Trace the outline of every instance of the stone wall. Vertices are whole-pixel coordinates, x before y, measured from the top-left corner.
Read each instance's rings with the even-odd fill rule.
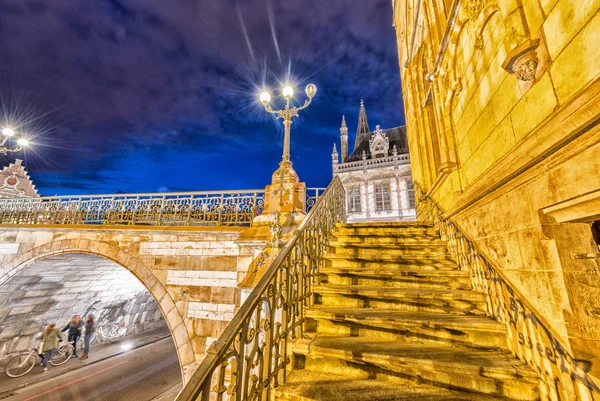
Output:
[[[393,4],[409,142],[414,179],[446,210],[446,217],[458,223],[537,311],[539,318],[547,324],[576,358],[592,362],[591,373],[600,375],[600,275],[598,247],[593,242],[589,224],[600,217],[600,57],[596,44],[600,31],[600,0],[498,1],[472,0],[459,2],[394,0]]]
[[[77,313],[83,318],[90,313],[96,317],[97,324],[108,322],[124,323],[127,328],[128,335],[156,329],[166,325],[156,302],[139,280],[128,271],[110,260],[89,254],[65,254],[46,258],[35,262],[19,272],[0,286],[0,352],[3,356],[36,347],[39,342],[37,338],[48,324],[53,323],[62,328]]]
[[[149,227],[123,226],[14,226],[0,226],[0,286],[8,280],[33,264],[55,255],[90,253],[111,261],[131,272],[149,292],[156,301],[173,336],[182,368],[187,367],[186,381],[204,357],[207,346],[221,334],[240,305],[242,290],[237,286],[245,277],[251,262],[263,248],[269,236],[268,229],[233,227]]]

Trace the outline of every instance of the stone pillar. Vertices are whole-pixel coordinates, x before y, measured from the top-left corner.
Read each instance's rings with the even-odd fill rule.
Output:
[[[282,226],[291,226],[299,224],[304,218],[306,214],[306,187],[305,183],[301,182],[290,161],[281,161],[279,167],[272,175],[272,183],[265,188],[265,202],[263,213],[254,219],[253,225],[263,225],[271,223],[279,212],[279,221]]]

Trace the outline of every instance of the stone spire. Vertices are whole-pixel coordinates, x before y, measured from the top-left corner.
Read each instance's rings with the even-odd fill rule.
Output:
[[[357,131],[355,141],[354,149],[356,149],[362,141],[366,138],[368,138],[370,130],[368,125],[366,111],[363,100],[361,99],[359,115]]]
[[[348,130],[345,119],[344,115],[342,119],[342,124],[340,129],[341,147],[341,162],[344,163],[348,157]]]
[[[332,167],[333,173],[335,176],[337,166],[339,162],[338,155],[339,157],[337,150],[335,142],[333,146],[332,157]]]

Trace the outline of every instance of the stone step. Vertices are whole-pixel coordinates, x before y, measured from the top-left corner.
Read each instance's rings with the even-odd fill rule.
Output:
[[[324,257],[327,266],[338,267],[355,267],[374,268],[382,265],[393,264],[397,266],[400,265],[420,266],[434,268],[446,268],[457,269],[456,262],[451,259],[446,255],[426,254],[405,254],[401,255],[397,254],[387,254],[374,252],[370,255],[360,255],[356,256],[335,254],[336,253],[327,252]]]
[[[387,257],[394,259],[394,257],[410,257],[414,258],[418,257],[427,259],[434,258],[450,258],[446,244],[438,245],[418,245],[404,244],[400,245],[388,244],[361,244],[341,245],[330,244],[328,251],[328,255],[333,255],[347,257],[360,258]]]
[[[334,233],[330,245],[367,244],[380,244],[399,245],[403,244],[420,245],[431,245],[433,244],[446,246],[447,242],[440,239],[438,235],[392,235],[388,236],[384,235],[351,235],[339,233]]]
[[[487,317],[472,315],[459,315],[432,313],[416,313],[365,308],[336,308],[314,307],[306,311],[306,316],[309,320],[306,325],[308,332],[314,332],[323,335],[348,336],[395,341],[406,341],[452,345],[460,345],[473,348],[480,348],[505,349],[507,345],[507,331],[504,325]]]
[[[469,391],[520,400],[539,400],[539,379],[537,373],[506,352],[494,352],[456,347],[448,347],[409,343],[373,340],[356,337],[318,337],[313,340],[302,340],[293,345],[294,353],[309,356],[304,362],[304,369],[317,371],[323,368],[319,363],[314,368],[310,365],[314,358],[326,358],[339,360],[354,364],[366,364],[366,370],[370,366],[395,373],[419,382],[455,390]]]
[[[336,227],[335,234],[356,235],[366,235],[381,236],[400,235],[404,236],[413,235],[419,235],[434,236],[438,234],[433,225],[421,224],[397,223],[380,223],[376,224],[370,223],[354,223],[352,224],[343,224]]]
[[[401,385],[397,383],[381,380],[365,378],[352,378],[347,376],[306,370],[294,370],[288,378],[285,386],[281,386],[275,389],[275,400],[288,401],[502,401],[509,399],[480,394],[464,392],[459,392],[422,384]]]
[[[342,223],[338,224],[338,228],[383,228],[390,227],[419,228],[433,228],[434,226],[433,222],[417,221],[386,222],[382,221],[383,222],[372,222]]]
[[[473,291],[430,289],[393,287],[348,285],[319,285],[313,287],[316,304],[328,307],[342,307],[363,308],[367,307],[381,309],[440,313],[471,314],[481,315],[485,313],[485,299],[484,295]]]
[[[471,287],[468,272],[456,270],[439,270],[379,268],[367,268],[363,269],[357,268],[340,268],[324,267],[320,269],[321,277],[321,284],[336,285],[365,285],[422,288],[456,289],[469,290]]]

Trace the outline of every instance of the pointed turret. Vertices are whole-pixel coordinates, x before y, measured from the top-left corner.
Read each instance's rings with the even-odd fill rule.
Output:
[[[342,119],[342,124],[340,129],[341,149],[341,162],[344,163],[348,157],[348,130],[345,119],[344,115]]]
[[[335,176],[336,169],[338,164],[338,155],[339,157],[337,150],[335,142],[333,146],[332,157],[332,169]]]
[[[366,110],[364,105],[364,101],[361,99],[359,114],[358,124],[355,141],[354,149],[356,149],[359,145],[364,139],[369,137],[369,133],[370,131],[367,120]]]

